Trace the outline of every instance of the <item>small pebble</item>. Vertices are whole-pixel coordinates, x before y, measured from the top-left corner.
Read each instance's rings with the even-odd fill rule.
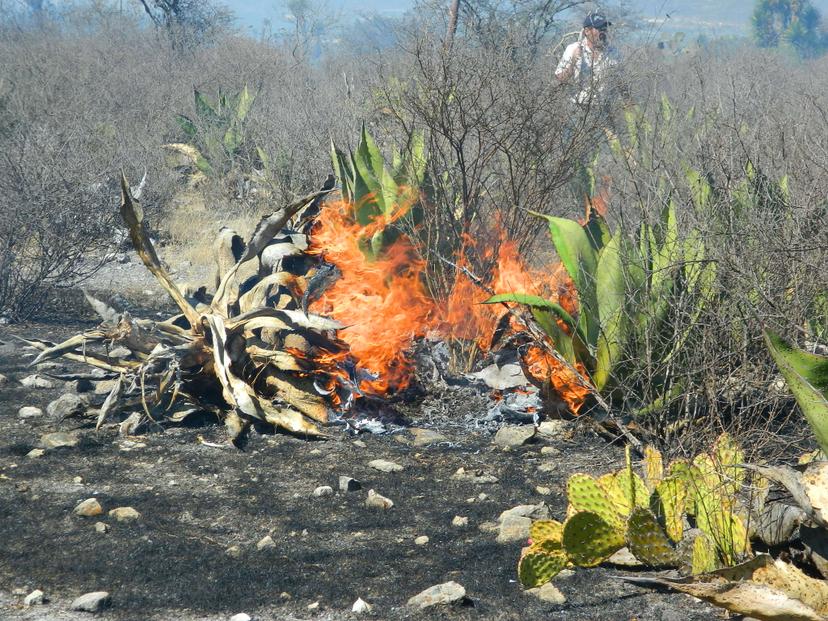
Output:
[[[353,445],[358,447],[361,448],[365,448],[367,447],[366,443],[360,440],[356,440],[352,442]]]
[[[76,515],[84,517],[91,517],[103,514],[103,508],[96,498],[88,498],[77,505],[73,511]]]
[[[541,495],[548,495],[552,493],[552,492],[551,488],[544,486],[537,486],[535,489],[536,493],[540,494]]]
[[[36,605],[42,605],[46,600],[44,593],[40,589],[32,591],[29,595],[28,594],[25,598],[23,603],[25,607],[30,607]]]
[[[361,490],[362,486],[361,482],[353,478],[346,476],[339,476],[339,487],[340,491],[347,492],[351,492]]]
[[[270,535],[267,535],[260,540],[256,545],[256,546],[259,551],[276,548],[276,543]]]
[[[354,603],[352,607],[352,611],[359,614],[371,612],[372,606],[360,598],[358,598]]]
[[[452,526],[459,527],[464,527],[468,526],[469,518],[464,516],[455,516],[452,521]]]
[[[90,612],[98,612],[110,606],[111,602],[111,598],[109,593],[104,591],[85,593],[73,601],[70,606],[71,610]]]
[[[333,495],[333,491],[332,487],[328,486],[319,486],[313,490],[313,497],[324,497]]]
[[[100,534],[104,534],[108,533],[110,529],[109,525],[103,522],[97,521],[94,526],[95,531]]]
[[[307,606],[307,610],[312,611],[317,610],[320,608],[320,604],[318,601],[312,603]]]
[[[405,468],[401,465],[391,461],[382,459],[376,459],[368,463],[368,466],[376,470],[387,473],[398,472],[402,471]]]
[[[78,485],[83,484],[83,478],[79,476],[75,476],[73,479],[73,483]]]
[[[225,551],[226,555],[232,558],[237,558],[241,557],[242,552],[240,547],[238,545],[234,545],[229,547]]]
[[[41,457],[46,453],[45,449],[40,448],[36,448],[29,451],[25,456],[30,459],[35,459]]]
[[[128,506],[126,507],[119,507],[109,511],[109,516],[120,522],[128,522],[137,520],[141,518],[141,514],[133,508]]]
[[[43,412],[40,408],[32,406],[22,406],[18,411],[18,416],[23,419],[33,418],[43,416]]]
[[[233,615],[230,619],[230,621],[252,621],[252,619],[248,614],[244,613],[240,613]]]
[[[429,542],[429,537],[424,535],[420,536],[419,536],[414,539],[415,544],[420,546],[425,545]]]
[[[365,503],[366,507],[375,508],[386,510],[392,508],[394,505],[393,501],[375,492],[372,488],[368,493]]]

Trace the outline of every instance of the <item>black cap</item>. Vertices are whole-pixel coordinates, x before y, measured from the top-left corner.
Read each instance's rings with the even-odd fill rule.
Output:
[[[591,12],[584,18],[583,27],[586,28],[590,27],[600,30],[606,30],[608,26],[612,25],[601,12]]]

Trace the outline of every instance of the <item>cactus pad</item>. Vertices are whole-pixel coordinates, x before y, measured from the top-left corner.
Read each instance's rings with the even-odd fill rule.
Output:
[[[641,507],[646,508],[649,504],[650,493],[640,476],[633,472],[631,468],[626,469],[618,472],[615,476],[617,486],[621,491],[629,508],[627,513],[630,514],[635,507]]]
[[[562,538],[563,524],[554,520],[537,520],[530,526],[529,537],[534,543],[538,543],[542,541],[550,541],[557,542],[559,546]]]
[[[693,541],[692,554],[692,571],[693,575],[705,573],[718,569],[718,564],[716,548],[710,540],[704,533],[700,533]]]
[[[647,509],[636,507],[632,512],[627,523],[627,542],[631,553],[639,560],[651,567],[674,567],[678,565],[678,558],[675,550],[653,514]]]
[[[607,473],[597,479],[598,484],[605,492],[614,509],[622,519],[627,519],[632,508],[627,498],[619,486],[616,477],[616,473]]]
[[[645,477],[644,481],[647,487],[650,491],[654,491],[664,477],[664,469],[662,455],[658,449],[648,445],[644,450],[644,465]]]
[[[669,477],[660,482],[650,498],[650,509],[653,513],[671,540],[677,543],[682,539],[684,528],[684,516],[687,500],[687,488],[683,478]]]
[[[532,588],[543,585],[548,582],[562,570],[567,565],[567,557],[561,550],[551,552],[534,552],[530,551],[523,555],[519,561],[518,572],[519,578],[522,585],[527,588]]]
[[[745,469],[737,466],[745,461],[744,453],[727,433],[722,433],[714,444],[713,459],[724,487],[723,494],[734,495],[740,490],[746,475]]]
[[[599,564],[625,545],[624,529],[615,524],[609,523],[596,513],[585,511],[575,514],[564,523],[562,543],[565,551],[571,561],[576,565],[587,567],[595,566]]]
[[[595,514],[608,524],[618,529],[623,528],[623,520],[617,509],[613,504],[605,491],[592,476],[578,473],[570,476],[567,485],[567,492],[570,505],[578,512],[589,512]]]

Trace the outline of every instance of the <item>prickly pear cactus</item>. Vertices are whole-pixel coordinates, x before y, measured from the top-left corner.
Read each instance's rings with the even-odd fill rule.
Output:
[[[544,551],[533,550],[533,546],[525,549],[525,553],[520,558],[518,569],[518,574],[521,584],[527,588],[533,588],[545,584],[554,578],[568,563],[568,558],[562,550]]]
[[[700,533],[693,541],[691,567],[692,574],[700,574],[709,572],[718,569],[718,561],[716,547],[704,533]]]
[[[563,523],[553,520],[537,520],[530,526],[530,540],[534,543],[539,543],[543,541],[549,541],[556,542],[559,547],[562,539],[563,527]]]
[[[671,542],[660,526],[656,518],[650,510],[637,506],[632,512],[627,522],[627,544],[630,551],[638,560],[652,567],[674,567],[678,565],[678,557],[676,551]]]
[[[687,495],[688,495],[686,483],[683,479],[669,476],[658,483],[649,500],[650,509],[668,536],[673,542],[677,543],[682,539],[684,532],[684,515],[686,511]]]
[[[662,455],[659,450],[651,446],[647,446],[644,450],[644,474],[645,472],[644,482],[648,490],[653,493],[664,477],[664,469]]]
[[[609,523],[596,513],[588,511],[582,511],[569,518],[564,525],[562,541],[563,548],[571,562],[578,566],[587,567],[597,566],[625,545],[624,529],[615,523]]]
[[[583,474],[574,474],[568,479],[567,490],[570,506],[577,512],[589,512],[598,516],[606,523],[619,530],[623,529],[623,516],[619,511],[617,504],[611,500],[605,489],[599,483],[596,479],[589,475]]]

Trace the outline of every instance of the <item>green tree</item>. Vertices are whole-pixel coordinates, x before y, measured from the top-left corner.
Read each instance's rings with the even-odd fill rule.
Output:
[[[820,30],[821,13],[807,0],[758,0],[752,17],[754,38],[760,47],[777,47],[784,44],[790,45],[803,57],[814,57],[823,53],[828,42]]]

